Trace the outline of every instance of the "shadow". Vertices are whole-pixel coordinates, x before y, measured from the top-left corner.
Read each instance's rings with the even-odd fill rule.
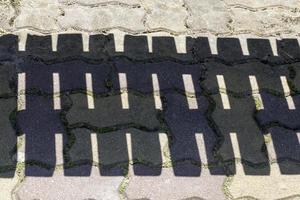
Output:
[[[234,38],[218,38],[217,41],[218,57],[225,61],[230,63],[240,61],[244,59],[244,57],[239,40],[240,39]]]
[[[26,73],[26,109],[18,114],[17,118],[18,126],[22,133],[25,134],[25,158],[26,162],[25,171],[25,175],[30,176],[52,176],[56,161],[55,142],[55,133],[63,133],[64,128],[62,126],[59,115],[59,111],[53,109],[53,103],[52,94],[53,88],[51,70],[40,63],[28,62],[23,64],[22,71]]]
[[[10,35],[2,35],[0,38],[0,61],[9,61],[13,60],[18,50],[18,37],[14,35],[8,34]]]
[[[211,175],[235,174],[233,145],[228,133],[236,132],[244,170],[247,175],[269,175],[268,158],[263,135],[268,129],[273,137],[275,150],[282,174],[299,174],[299,143],[297,135],[299,117],[298,109],[289,111],[283,94],[280,76],[286,76],[290,84],[294,84],[293,93],[297,90],[296,72],[283,65],[299,61],[299,45],[295,39],[284,39],[276,41],[279,56],[275,56],[269,41],[265,39],[247,39],[249,56],[243,55],[241,44],[237,38],[218,38],[216,46],[218,54],[212,55],[208,38],[204,37],[194,38],[186,37],[186,53],[178,53],[178,48],[173,37],[152,37],[152,44],[148,45],[149,41],[146,36],[124,36],[124,52],[116,52],[113,35],[90,35],[89,40],[89,51],[85,53],[82,44],[82,34],[58,34],[57,52],[52,51],[52,43],[51,36],[39,36],[27,35],[26,51],[18,52],[17,36],[10,35],[0,36],[0,78],[0,109],[2,119],[0,123],[2,137],[0,150],[2,154],[0,161],[1,172],[12,172],[5,177],[12,177],[16,166],[17,148],[17,131],[25,135],[25,157],[26,161],[25,176],[52,176],[57,160],[55,133],[61,133],[63,137],[63,145],[64,175],[69,176],[91,176],[91,164],[99,166],[101,176],[122,176],[129,168],[130,162],[134,163],[133,168],[134,174],[142,176],[156,176],[161,174],[163,162],[160,133],[168,134],[168,145],[175,176],[201,176],[201,165],[208,164]],[[16,112],[17,73],[26,72],[26,110]],[[248,76],[256,76],[265,109],[257,112]],[[227,110],[223,108],[216,76],[224,75],[231,109]],[[53,92],[53,73],[59,73],[61,99],[61,109],[54,111]],[[190,75],[195,91],[191,100],[197,103],[197,109],[190,109],[185,86],[182,74]],[[125,73],[127,82],[129,109],[123,109],[120,91],[119,73]],[[94,108],[90,109],[86,89],[86,73],[91,74]],[[157,103],[153,95],[153,75],[157,76],[159,87],[162,110],[155,107]],[[295,106],[299,108],[299,96],[293,95]],[[95,151],[98,155],[98,163],[95,162]],[[203,135],[203,141],[199,141],[199,134]],[[96,140],[91,140],[94,133]]]
[[[201,168],[188,165],[182,165],[179,163],[188,162],[193,165],[201,165],[199,150],[195,135],[197,133],[202,133],[205,140],[205,147],[207,151],[208,163],[214,165],[216,161],[213,156],[213,150],[216,140],[215,136],[208,124],[205,114],[208,106],[208,102],[204,97],[200,95],[201,90],[197,81],[201,76],[204,70],[198,65],[184,65],[168,61],[156,63],[152,63],[138,64],[124,60],[120,60],[116,62],[116,67],[118,72],[127,74],[128,86],[129,90],[136,91],[147,95],[147,98],[152,99],[152,110],[155,106],[153,94],[152,74],[158,75],[157,76],[160,92],[162,98],[160,98],[163,104],[163,111],[157,110],[160,115],[161,127],[166,127],[166,129],[160,130],[169,135],[169,145],[171,156],[172,166],[180,165],[181,167],[175,167],[174,172],[176,176],[200,176]],[[196,100],[199,108],[195,110],[189,110],[187,99],[185,95],[185,90],[182,74],[191,74],[197,98]],[[219,174],[221,171],[211,167],[211,174]],[[186,170],[182,169],[187,166]],[[155,149],[157,145],[155,145],[153,149]]]
[[[271,134],[275,150],[276,155],[279,162],[279,167],[282,174],[290,174],[288,175],[296,174],[300,174],[299,164],[300,162],[300,154],[299,135],[297,138],[297,132],[279,127],[273,127],[269,129],[270,134]]]
[[[300,174],[299,162],[300,164],[300,156],[299,152],[300,150],[299,139],[297,135],[300,125],[299,120],[300,114],[299,110],[300,102],[300,98],[298,95],[292,97],[294,103],[296,108],[295,110],[289,110],[287,101],[284,97],[280,96],[273,96],[266,93],[262,93],[262,100],[263,100],[265,109],[257,113],[255,117],[260,125],[265,128],[266,131],[271,134],[275,150],[276,155],[279,163],[280,170],[282,174]]]
[[[7,65],[3,64],[5,65],[0,65],[0,111],[1,115],[0,120],[0,125],[1,129],[0,134],[0,150],[1,154],[0,159],[0,177],[7,178],[14,177],[14,171],[16,167],[16,163],[18,155],[16,149],[17,142],[16,119],[16,100],[15,95],[16,87],[15,89],[16,73],[16,69],[14,65]]]

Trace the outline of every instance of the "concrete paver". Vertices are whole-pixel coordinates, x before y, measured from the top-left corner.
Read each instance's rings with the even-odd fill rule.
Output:
[[[299,0],[263,0],[259,1],[231,0],[196,1],[186,0],[112,0],[1,0],[0,5],[0,32],[19,34],[0,37],[0,109],[1,113],[0,164],[0,199],[66,199],[187,199],[215,199],[256,198],[260,199],[299,198],[299,100],[299,62],[300,58],[299,37]],[[25,143],[20,146],[20,133]],[[22,89],[26,89],[26,94],[20,94]]]
[[[225,177],[216,175],[211,175],[207,169],[203,169],[203,173],[198,177],[176,177],[173,172],[173,168],[163,168],[161,176],[149,177],[129,176],[129,183],[126,189],[125,193],[128,199],[139,199],[143,198],[148,199],[168,199],[172,200],[185,199],[193,197],[197,197],[203,199],[226,199],[222,191],[222,187]]]
[[[40,178],[30,177],[26,177],[24,181],[14,196],[18,199],[43,199],[52,200],[62,199],[71,200],[76,199],[80,200],[85,199],[105,199],[109,200],[111,199],[115,200],[119,199],[119,194],[118,189],[123,179],[123,176],[111,177],[107,177],[99,176],[97,167],[93,167],[93,172],[91,176],[85,177],[76,177],[64,176],[63,171],[58,171],[51,177],[44,177]]]
[[[276,34],[281,35],[286,34],[296,36],[299,31],[297,19],[299,15],[297,8],[300,2],[296,0],[286,1],[279,0],[273,1],[261,1],[249,2],[242,0],[229,0],[223,1],[219,0],[209,1],[195,1],[185,0],[163,1],[135,0],[127,1],[121,0],[117,1],[97,0],[82,1],[80,0],[57,0],[53,1],[29,0],[11,2],[7,1],[2,1],[1,9],[2,21],[0,21],[1,28],[6,32],[16,31],[28,29],[43,33],[62,31],[78,31],[76,30],[95,32],[99,33],[105,30],[116,29],[121,29],[131,33],[155,32],[163,30],[168,32],[195,35],[200,35],[204,33],[210,33],[214,35],[234,35],[245,33],[268,36]]]

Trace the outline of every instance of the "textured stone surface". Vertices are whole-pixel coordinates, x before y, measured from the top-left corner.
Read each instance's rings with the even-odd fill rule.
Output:
[[[10,179],[4,178],[0,178],[0,184],[1,190],[0,188],[1,195],[1,199],[6,200],[12,200],[13,198],[12,199],[13,194],[12,194],[15,189],[20,181],[20,178],[17,173],[13,178],[8,178]]]
[[[15,12],[12,6],[7,2],[5,3],[0,3],[0,18],[1,16],[0,22],[1,26],[0,27],[1,28],[0,30],[10,30],[11,28],[12,22],[14,15]]]
[[[269,8],[264,10],[252,11],[247,9],[239,8],[232,8],[233,22],[232,26],[234,31],[239,32],[247,32],[259,34],[262,33],[268,34],[279,33],[284,33],[295,32],[299,31],[299,23],[298,19],[300,14],[299,11],[290,11],[283,8]]]
[[[165,168],[160,176],[152,177],[147,177],[129,176],[129,184],[125,192],[128,199],[143,199],[141,198],[150,199],[163,199],[176,200],[189,198],[193,197],[197,197],[203,199],[207,199],[211,200],[216,199],[225,199],[225,196],[222,191],[222,187],[225,177],[223,176],[211,175],[207,169],[203,169],[201,176],[197,177],[175,177],[172,168]]]
[[[288,175],[273,174],[268,176],[250,176],[238,174],[234,176],[232,181],[228,188],[233,198],[236,198],[248,196],[255,197],[259,199],[277,199],[289,197],[291,199],[295,198],[295,199],[299,198],[299,194],[300,186],[299,187],[300,176],[296,175],[292,176]],[[270,166],[274,168],[275,163]]]
[[[188,9],[190,12],[190,14],[187,20],[187,25],[191,30],[208,31],[222,33],[226,33],[230,31],[229,23],[232,21],[230,14],[227,9],[226,4],[225,4],[221,1],[218,0],[208,1],[203,0],[199,1],[187,0],[186,2]]]
[[[286,34],[296,36],[299,31],[299,0],[294,0],[286,1],[280,0],[254,1],[250,2],[243,0],[229,0],[223,1],[219,0],[207,1],[178,0],[166,1],[133,0],[127,1],[91,0],[87,1],[77,0],[56,0],[52,1],[30,0],[24,0],[20,1],[1,1],[0,8],[1,19],[0,26],[5,32],[12,32],[28,29],[44,33],[63,31],[76,31],[81,30],[93,32],[100,32],[113,29],[121,29],[131,33],[157,32],[162,30],[173,33],[179,33],[197,35],[204,33],[211,33],[217,35],[234,35],[242,33],[246,33],[262,35],[266,36],[275,34],[279,35]]]
[[[149,30],[161,29],[172,30],[177,30],[177,32],[185,32],[186,30],[185,20],[188,14],[188,13],[182,1],[156,1],[150,2],[146,1],[143,3],[147,6],[144,7],[148,10],[149,10],[149,14],[146,17],[146,25]]]
[[[0,129],[0,199],[110,199],[230,199],[239,198],[276,199],[280,198],[299,199],[300,149],[299,119],[300,91],[299,73],[300,48],[295,36],[299,36],[300,0],[261,0],[257,1],[235,0],[76,0],[1,0],[0,5],[0,32],[15,33],[22,31],[35,31],[31,34],[47,34],[42,37],[28,35],[25,52],[18,51],[17,37],[10,35],[0,38]],[[26,111],[16,111],[17,73],[26,73]],[[53,110],[53,73],[59,73],[62,110]],[[122,107],[118,73],[126,73],[128,90],[129,110]],[[90,34],[89,52],[81,46],[88,43],[81,34],[58,34],[57,52],[53,52],[50,33],[83,32]],[[94,109],[88,109],[86,86],[85,73],[92,74]],[[284,94],[279,76],[285,76],[291,91],[291,96]],[[273,40],[272,47],[268,38],[250,39],[257,36],[283,36],[284,40]],[[256,76],[259,89],[251,88],[248,76]],[[289,110],[286,97],[291,97],[295,104],[296,110]],[[223,74],[226,86],[219,86],[216,77]],[[228,97],[232,109],[224,109],[224,94]],[[156,74],[159,87],[153,94],[153,78]],[[245,44],[236,37],[224,38],[231,35],[247,37]],[[192,78],[190,85],[183,81],[183,76]],[[206,38],[206,34],[219,36],[215,42],[213,37]],[[161,101],[161,108],[155,108],[157,99]],[[231,133],[236,133],[237,141],[232,141]],[[261,94],[261,100],[257,101],[253,96]],[[20,133],[26,145],[20,145]],[[196,109],[189,108],[190,104],[197,105]],[[264,109],[256,110],[263,105]]]
[[[224,2],[229,5],[236,6],[240,6],[254,8],[274,7],[280,6],[284,6],[292,8],[296,8],[300,6],[299,4],[300,2],[297,0],[260,0],[256,1],[238,0],[225,0]]]
[[[104,7],[92,7],[94,8],[79,6],[72,6],[63,8],[64,15],[57,18],[60,27],[67,30],[70,29],[76,30],[76,29],[89,31],[98,30],[102,30],[109,29],[115,27],[121,27],[124,29],[136,31],[140,31],[144,30],[143,19],[145,12],[142,8],[132,8],[124,7],[116,5],[108,5]]]
[[[105,0],[58,0],[59,3],[63,3],[68,5],[72,4],[89,5],[104,5],[109,3],[112,4],[122,4],[134,6],[141,4],[139,0],[121,0],[117,1]]]
[[[52,200],[63,199],[70,200],[77,199],[75,200],[90,199],[100,199],[115,200],[119,199],[119,194],[118,189],[123,179],[123,176],[113,177],[100,177],[97,168],[93,167],[93,172],[91,176],[85,177],[71,177],[65,176],[61,171],[57,171],[53,176],[48,178],[44,177],[45,178],[26,177],[24,181],[20,186],[18,190],[15,195],[16,198],[21,200],[34,199],[43,199]]]

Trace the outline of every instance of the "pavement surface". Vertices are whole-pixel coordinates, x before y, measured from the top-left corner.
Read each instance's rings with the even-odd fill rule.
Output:
[[[280,0],[247,2],[243,0],[222,0],[205,1],[175,0],[169,1],[123,0],[116,1],[96,0],[69,0],[49,1],[27,0],[1,0],[0,5],[1,20],[0,58],[0,200],[26,200],[41,199],[45,200],[84,199],[166,199],[170,200],[193,199],[300,199],[300,49],[299,30],[300,2],[296,0],[284,1]]]

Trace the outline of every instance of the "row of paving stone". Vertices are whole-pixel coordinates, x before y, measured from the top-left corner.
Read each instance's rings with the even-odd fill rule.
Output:
[[[128,1],[120,0],[115,1],[107,0],[92,0],[88,1],[78,0],[16,0],[12,1],[8,0],[2,0],[0,3],[0,11],[1,17],[0,26],[3,32],[10,32],[25,29],[30,29],[41,33],[58,32],[69,30],[76,30],[98,32],[105,31],[116,28],[122,29],[132,33],[153,32],[161,30],[176,33],[190,33],[195,34],[203,32],[211,32],[215,34],[225,34],[254,33],[259,35],[286,34],[298,35],[299,31],[299,6],[300,4],[298,0],[273,0],[249,2],[242,0],[213,0],[208,2],[204,0],[197,1],[189,0],[174,0],[170,1],[148,0],[132,0]]]
[[[178,144],[171,142],[172,161],[176,162],[188,159],[198,162],[199,158],[194,137],[195,133],[204,133],[207,144],[212,148],[216,142],[215,134],[221,141],[231,132],[238,132],[243,136],[239,138],[242,157],[245,161],[256,164],[269,162],[262,149],[264,142],[262,133],[268,133],[272,127],[280,127],[291,131],[290,142],[286,139],[284,134],[280,137],[280,130],[275,145],[282,159],[288,158],[295,161],[299,160],[296,134],[299,127],[298,116],[299,94],[292,95],[296,110],[289,110],[279,76],[288,76],[288,70],[281,71],[279,67],[272,69],[268,66],[259,62],[250,64],[254,72],[243,72],[243,69],[250,69],[249,65],[245,64],[232,70],[228,69],[223,74],[227,87],[222,89],[228,92],[228,99],[231,105],[231,109],[227,110],[223,108],[216,76],[226,68],[218,68],[215,63],[207,63],[203,65],[184,65],[173,62],[164,62],[149,64],[137,64],[123,60],[109,64],[87,64],[83,62],[67,62],[57,65],[45,65],[33,61],[21,63],[19,70],[26,73],[26,110],[16,113],[10,119],[19,132],[28,134],[28,160],[43,160],[51,166],[55,165],[54,142],[53,133],[61,133],[66,132],[66,146],[73,145],[73,134],[86,135],[81,140],[89,141],[90,135],[81,133],[80,129],[87,129],[87,132],[108,133],[132,128],[145,132],[152,132],[149,142],[153,139],[153,143],[148,144],[153,150],[147,149],[146,152],[156,154],[153,159],[146,154],[140,159],[155,166],[160,162],[160,153],[155,151],[159,146],[157,133],[164,132],[170,134],[170,139],[177,140]],[[186,89],[183,83],[182,74],[190,74],[193,79],[195,94],[191,90],[190,94],[197,97],[196,102],[197,106],[196,110],[191,110],[186,99],[190,93],[185,93]],[[60,75],[61,103],[62,112],[53,109],[53,92],[52,75],[53,71]],[[252,96],[249,74],[256,75],[261,91],[263,110],[256,110],[256,103]],[[125,162],[129,159],[124,149],[116,152],[117,159],[111,164],[113,150],[102,144],[100,146],[105,161],[107,152],[108,165]],[[120,93],[121,89],[118,77],[119,72],[127,74],[129,110],[122,108]],[[162,111],[158,111],[155,107],[151,77],[152,73],[156,73],[160,84],[160,94],[164,104]],[[88,109],[85,79],[85,72],[93,74],[93,94],[95,109]],[[224,142],[223,146],[222,157],[225,161],[234,158],[231,148],[231,144]],[[91,145],[80,146],[81,152],[85,147],[86,157],[80,158],[78,153],[74,152],[75,160],[90,160],[89,150]],[[126,148],[125,131],[121,135],[112,147],[116,146]],[[284,138],[291,150],[282,149],[282,138]],[[289,165],[285,174],[298,169]],[[142,133],[134,143],[138,144],[139,138],[145,138]],[[142,148],[137,144],[133,150]],[[246,145],[250,142],[254,144],[250,147]],[[264,172],[254,172],[268,174],[268,170]],[[15,98],[10,98],[14,103],[15,104]],[[42,154],[47,152],[47,158]],[[211,157],[211,163],[216,162]],[[298,64],[292,64],[296,68]],[[7,66],[3,66],[7,71]],[[238,86],[239,90],[234,90]],[[39,134],[44,131],[44,135]]]
[[[2,54],[1,60],[1,125],[4,129],[1,149],[3,157],[1,157],[3,179],[3,186],[9,181],[15,186],[16,176],[11,176],[15,173],[26,174],[25,181],[15,193],[19,198],[29,199],[40,198],[51,199],[118,198],[118,187],[127,198],[141,198],[160,199],[166,196],[170,199],[181,199],[194,196],[210,199],[221,199],[227,197],[250,196],[260,198],[277,198],[297,195],[299,190],[299,142],[296,135],[299,128],[298,67],[297,59],[291,59],[289,64],[271,66],[272,62],[250,59],[240,64],[229,65],[216,59],[205,59],[198,63],[185,63],[168,57],[147,59],[140,62],[132,61],[126,54],[95,63],[87,58],[82,58],[82,52],[70,49],[66,53],[58,52],[57,59],[51,57],[50,62],[44,62],[46,53],[42,51],[32,51],[19,52],[12,48],[8,48],[10,53]],[[18,74],[26,73],[26,110],[16,111]],[[280,171],[275,175],[271,172],[275,164],[270,165],[270,159],[263,135],[271,132]],[[61,95],[61,110],[53,110],[53,73],[58,73],[60,77]],[[127,74],[129,110],[123,109],[121,103],[119,73]],[[265,110],[258,110],[252,95],[256,91],[251,88],[249,74],[256,77]],[[162,103],[162,110],[155,109],[151,76],[157,73]],[[91,73],[94,88],[93,93],[95,109],[88,109],[85,73]],[[296,110],[289,110],[279,76],[287,78]],[[93,155],[90,133],[97,133],[98,149],[100,167],[92,167]],[[203,133],[207,159],[203,156],[195,139],[196,133]],[[229,132],[236,132],[240,146],[240,156],[235,154]],[[24,153],[16,153],[17,135],[24,135],[26,143]],[[183,81],[183,74],[191,75],[195,91],[187,91]],[[228,94],[231,110],[224,110],[220,92]],[[223,75],[227,88],[219,88],[217,75]],[[168,133],[166,144],[161,146],[158,133]],[[196,100],[197,109],[190,110],[187,98]],[[128,152],[127,133],[131,133],[131,159]],[[24,165],[16,163],[16,159],[23,156],[26,160],[25,172]],[[62,133],[62,139],[56,140],[55,133]],[[131,168],[127,168],[130,160],[136,164]],[[243,168],[246,175],[239,173],[238,169]],[[243,188],[243,185],[256,185],[251,188]],[[92,184],[97,188],[83,187]],[[236,174],[233,179],[225,176]],[[160,147],[169,148],[169,153]],[[128,170],[130,175],[123,179]],[[55,166],[62,169],[54,171]],[[182,185],[189,189],[182,190]],[[51,176],[39,178],[34,176]]]
[[[230,65],[254,61],[259,61],[273,66],[298,62],[300,57],[300,51],[298,38],[273,38],[272,40],[259,38],[250,38],[215,37],[211,36],[207,37],[195,37],[197,38],[187,37],[155,36],[149,37],[145,35],[134,36],[130,35],[126,35],[121,32],[107,35],[99,34],[94,35],[78,34],[62,34],[56,35],[56,40],[54,35],[41,36],[22,34],[19,37],[15,35],[5,35],[0,37],[1,56],[1,60],[12,60],[15,56],[22,57],[30,57],[43,62],[47,64],[61,62],[70,60],[81,59],[87,62],[97,63],[110,60],[117,57],[125,57],[131,60],[142,62],[150,61],[152,62],[164,60],[170,60],[183,63],[202,63],[208,61],[215,61]]]

